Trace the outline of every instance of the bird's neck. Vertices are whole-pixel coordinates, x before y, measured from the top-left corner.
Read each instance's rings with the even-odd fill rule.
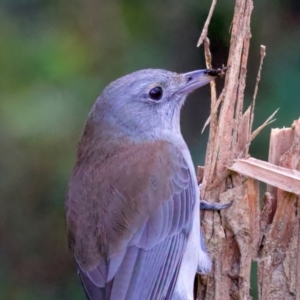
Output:
[[[78,146],[78,160],[84,159],[85,160],[91,158],[100,157],[104,158],[116,154],[120,149],[129,145],[138,145],[142,143],[161,141],[165,141],[173,144],[185,151],[187,148],[186,144],[180,132],[176,134],[167,130],[161,130],[158,132],[142,132],[132,133],[127,130],[117,129],[108,122],[101,122],[100,125],[97,119],[89,118],[86,123],[81,139]]]

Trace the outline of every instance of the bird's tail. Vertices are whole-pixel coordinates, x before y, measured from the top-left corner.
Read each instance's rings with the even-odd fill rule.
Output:
[[[87,300],[109,300],[112,286],[112,281],[110,285],[109,281],[104,288],[100,288],[96,286],[86,274],[77,267],[79,276],[86,296]]]

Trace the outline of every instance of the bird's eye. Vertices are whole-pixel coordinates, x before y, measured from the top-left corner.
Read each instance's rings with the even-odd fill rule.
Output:
[[[159,86],[152,88],[149,92],[149,96],[152,100],[156,100],[157,101],[161,99],[163,95],[163,91],[161,87]]]

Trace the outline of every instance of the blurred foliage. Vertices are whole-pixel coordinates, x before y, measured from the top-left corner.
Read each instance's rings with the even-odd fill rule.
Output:
[[[0,234],[1,238],[0,257],[0,299],[32,300],[39,299],[84,299],[74,267],[66,245],[64,221],[64,203],[68,179],[75,159],[75,149],[85,119],[92,104],[106,84],[120,76],[141,68],[161,68],[182,72],[204,67],[203,49],[195,46],[209,9],[210,1],[182,0],[72,0],[3,0],[0,4],[0,162]],[[251,102],[259,60],[259,44],[267,45],[267,52],[257,101],[255,127],[263,122],[276,108],[280,107],[274,127],[288,126],[300,115],[300,38],[300,9],[299,0],[273,1],[256,1],[252,22],[252,40],[248,74],[247,101]],[[196,164],[203,164],[207,130],[204,135],[199,134],[209,113],[209,87],[195,92],[182,111],[182,129]],[[224,0],[219,2],[209,30],[215,67],[226,64],[230,36],[229,32],[234,1]],[[267,159],[269,127],[254,142],[251,149],[252,156]]]

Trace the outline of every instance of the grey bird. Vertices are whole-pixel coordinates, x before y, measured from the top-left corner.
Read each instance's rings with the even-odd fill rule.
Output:
[[[129,300],[193,299],[193,285],[196,272],[207,273],[211,268],[211,261],[206,251],[200,229],[199,204],[200,196],[194,168],[189,151],[180,131],[180,111],[188,94],[223,73],[224,69],[199,70],[183,74],[179,74],[159,69],[147,69],[132,73],[118,79],[107,86],[96,101],[90,112],[78,147],[77,160],[70,179],[66,208],[66,222],[69,246],[74,256],[86,297],[91,300]],[[215,207],[203,204],[203,208],[213,209]]]

